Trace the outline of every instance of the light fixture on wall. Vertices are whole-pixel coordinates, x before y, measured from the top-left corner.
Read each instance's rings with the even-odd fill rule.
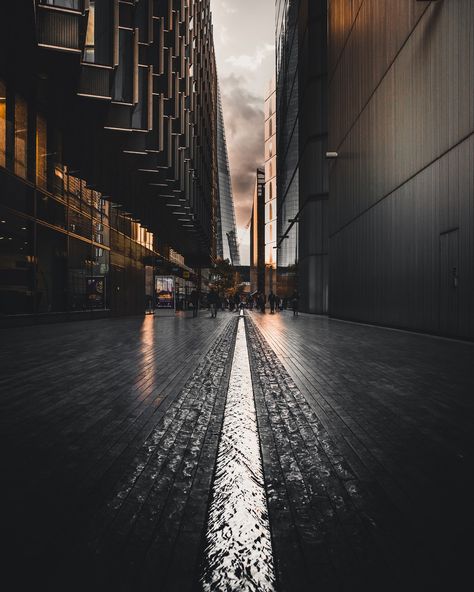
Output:
[[[337,159],[339,155],[338,156],[338,152],[334,152],[328,151],[330,152],[326,152],[326,159]]]

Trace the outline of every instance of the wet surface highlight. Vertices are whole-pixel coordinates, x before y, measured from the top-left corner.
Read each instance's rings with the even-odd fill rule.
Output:
[[[271,541],[255,406],[250,368],[244,319],[240,318],[237,334],[222,431],[219,448],[206,536],[205,565],[202,581],[203,591],[230,590],[272,592],[276,589]]]

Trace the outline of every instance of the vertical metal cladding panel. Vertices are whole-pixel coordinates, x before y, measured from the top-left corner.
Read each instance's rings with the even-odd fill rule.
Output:
[[[111,70],[107,68],[103,68],[82,64],[81,68],[78,92],[87,95],[104,98],[110,98],[111,92],[110,86],[111,82]]]
[[[330,310],[336,316],[474,339],[473,322],[473,212],[472,204],[473,164],[472,154],[474,69],[474,8],[469,0],[430,3],[383,0],[365,0],[356,14],[348,4],[334,0],[329,5],[329,49],[334,70],[330,79],[330,125],[329,148],[340,153],[330,170],[330,233],[331,271]],[[440,265],[440,235],[458,229],[458,324],[448,330],[441,320],[445,314],[440,296],[443,271]],[[339,33],[341,22],[349,33]],[[345,40],[341,47],[341,34]]]
[[[79,29],[81,21],[81,15],[42,8],[39,7],[37,13],[37,27],[38,43],[43,45],[70,50],[80,51],[80,40]]]

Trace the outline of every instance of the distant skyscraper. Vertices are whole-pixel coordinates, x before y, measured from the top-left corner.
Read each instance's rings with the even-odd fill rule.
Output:
[[[266,93],[264,110],[265,118],[265,235],[265,289],[266,293],[276,290],[276,243],[277,234],[276,167],[276,94],[275,81],[273,78]]]
[[[265,292],[265,175],[264,170],[259,168],[256,172],[256,177],[254,189],[251,223],[250,248],[250,273],[251,291]]]
[[[234,265],[240,265],[240,256],[237,238],[233,196],[229,166],[224,123],[221,98],[219,87],[218,90],[217,131],[218,186],[217,221],[217,230],[216,253],[218,258],[227,259]]]

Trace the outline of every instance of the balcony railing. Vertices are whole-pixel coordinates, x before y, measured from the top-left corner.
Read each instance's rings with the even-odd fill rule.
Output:
[[[81,36],[82,12],[71,10],[58,10],[62,7],[47,3],[49,4],[39,4],[37,14],[37,30],[38,46],[64,51],[68,51],[77,53],[81,53]],[[80,4],[75,2],[71,2],[71,4]]]
[[[78,92],[79,95],[94,98],[111,100],[111,78],[113,70],[111,67],[82,63],[81,68]]]

